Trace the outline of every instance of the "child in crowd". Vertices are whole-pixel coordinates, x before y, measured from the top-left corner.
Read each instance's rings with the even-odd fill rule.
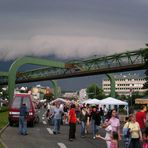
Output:
[[[108,120],[107,118],[103,124],[102,123],[102,128],[104,128],[106,132],[105,138],[106,140],[107,148],[111,148],[110,147],[111,140],[110,142],[111,137],[112,127],[109,123],[108,125]]]
[[[124,122],[123,131],[123,140],[125,144],[125,148],[129,148],[130,141],[131,139],[130,135],[130,131],[129,127],[130,123],[129,117],[126,117]],[[127,126],[127,124],[128,124],[128,125]],[[125,129],[125,127],[126,127],[126,128]]]
[[[142,148],[148,148],[148,128],[146,128],[143,136],[143,144]]]
[[[110,139],[107,139],[99,135],[96,135],[97,138],[100,138],[106,141],[110,141],[110,144],[108,148],[119,148],[118,143],[118,133],[114,131],[113,131],[111,135]]]

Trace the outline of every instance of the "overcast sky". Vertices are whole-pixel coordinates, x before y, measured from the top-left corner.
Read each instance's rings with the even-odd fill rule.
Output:
[[[146,42],[148,42],[148,0],[0,0],[0,60],[5,61],[28,55],[37,56],[53,55],[59,59],[70,59],[82,58],[96,55],[107,55],[127,51],[135,50],[144,47]]]
[[[148,0],[0,0],[0,60],[6,60],[13,59],[21,56],[28,55],[42,56],[45,55],[54,55],[61,59],[74,58],[78,58],[100,54],[112,54],[116,52],[119,52],[138,49],[142,47],[145,47],[145,43],[148,42],[148,19],[147,15],[148,13]]]

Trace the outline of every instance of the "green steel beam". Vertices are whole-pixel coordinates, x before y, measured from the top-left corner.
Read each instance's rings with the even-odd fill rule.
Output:
[[[19,67],[20,68],[22,65],[27,64],[31,64],[43,66],[54,67],[65,68],[65,63],[61,62],[54,61],[43,59],[36,58],[32,57],[25,57],[17,59],[15,62],[14,61],[9,70],[8,77],[8,92],[10,103],[10,105],[13,97],[15,84],[16,78],[16,73]]]
[[[111,97],[115,98],[115,80],[113,75],[111,74],[106,74],[108,77],[110,81],[110,88],[111,86],[110,90],[111,88],[111,94],[110,92]]]
[[[0,77],[8,77],[8,72],[0,72]]]
[[[0,85],[4,85],[8,84],[10,88],[9,91],[9,97],[11,98],[13,94],[13,90],[15,83],[23,83],[39,81],[48,80],[52,80],[65,78],[76,77],[86,76],[93,75],[109,73],[133,70],[138,70],[145,69],[144,64],[144,57],[143,53],[144,49],[140,49],[140,50],[111,55],[109,56],[98,57],[96,56],[90,59],[79,60],[75,61],[71,61],[67,62],[68,67],[64,66],[66,65],[65,63],[52,61],[29,57],[21,58],[15,61],[12,65],[9,70],[8,79],[8,81],[6,77],[4,79],[0,74]],[[31,64],[40,65],[46,67],[41,69],[33,70],[25,72],[17,72],[17,69],[24,64]],[[46,63],[41,63],[44,61]]]
[[[53,88],[54,92],[54,96],[55,98],[59,97],[58,94],[58,85],[56,80],[51,80],[51,81]]]
[[[76,67],[80,69],[83,69],[83,71],[89,70],[88,71],[96,69],[96,67],[101,68],[118,67],[126,65],[130,65],[140,63],[144,63],[143,53],[144,49],[140,49],[140,50],[128,52],[117,54],[112,55],[108,56],[99,57],[95,57],[91,59],[85,60],[85,59],[80,61],[76,61],[72,64],[75,64]]]
[[[24,72],[17,72],[16,81],[16,83],[25,83],[38,81],[51,80],[60,79],[64,78],[77,77],[93,75],[109,73],[121,72],[125,71],[140,70],[145,69],[144,64],[144,57],[143,53],[144,49],[140,49],[140,50],[111,55],[110,56],[98,57],[96,56],[90,59],[79,60],[75,61],[71,61],[67,62],[68,67],[65,66],[65,68],[53,67],[49,67],[32,70]],[[0,85],[6,85],[7,83],[7,79],[0,79]]]
[[[66,68],[62,69],[58,68],[44,68],[30,71],[26,72],[23,72],[23,74],[26,79],[25,79],[22,77],[18,77],[17,81],[18,83],[25,82],[30,82],[47,80],[58,79],[73,77],[85,76],[92,75],[108,73],[119,72],[126,71],[139,70],[144,69],[144,63],[143,50],[139,50],[139,51],[126,52],[121,54],[116,54],[111,56],[101,57],[96,57],[93,59],[75,61],[67,62],[67,64],[71,64],[74,65],[74,66],[68,69]]]

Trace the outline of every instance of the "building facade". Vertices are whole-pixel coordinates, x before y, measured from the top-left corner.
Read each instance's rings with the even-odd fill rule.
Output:
[[[137,92],[142,95],[143,94],[146,92],[146,89],[143,89],[143,84],[147,81],[145,81],[144,77],[141,77],[135,74],[133,75],[128,74],[130,75],[116,75],[114,76],[115,80],[115,92],[120,96],[124,95],[125,96],[130,96],[133,94],[131,93]],[[106,96],[110,95],[111,90],[110,87],[110,80],[108,79],[104,79],[102,82],[102,87]]]

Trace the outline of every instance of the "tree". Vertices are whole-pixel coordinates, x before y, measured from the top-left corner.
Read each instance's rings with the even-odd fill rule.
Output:
[[[127,96],[123,95],[119,95],[115,97],[117,98],[122,101],[123,101],[127,100]]]
[[[1,86],[0,88],[0,98],[4,99],[7,98],[8,98],[8,89],[6,88],[7,89],[3,89]]]
[[[93,84],[89,86],[86,91],[89,98],[103,99],[105,95],[104,94],[103,90],[96,85],[98,84]]]
[[[147,47],[144,51],[144,56],[145,64],[146,72],[145,70],[146,79],[145,77],[146,82],[147,83],[145,83],[143,88],[146,89],[148,89],[148,49]],[[148,94],[148,91],[147,92]]]
[[[47,99],[47,101],[49,101],[53,100],[53,94],[51,93],[49,94],[45,94],[43,98],[43,99]]]

